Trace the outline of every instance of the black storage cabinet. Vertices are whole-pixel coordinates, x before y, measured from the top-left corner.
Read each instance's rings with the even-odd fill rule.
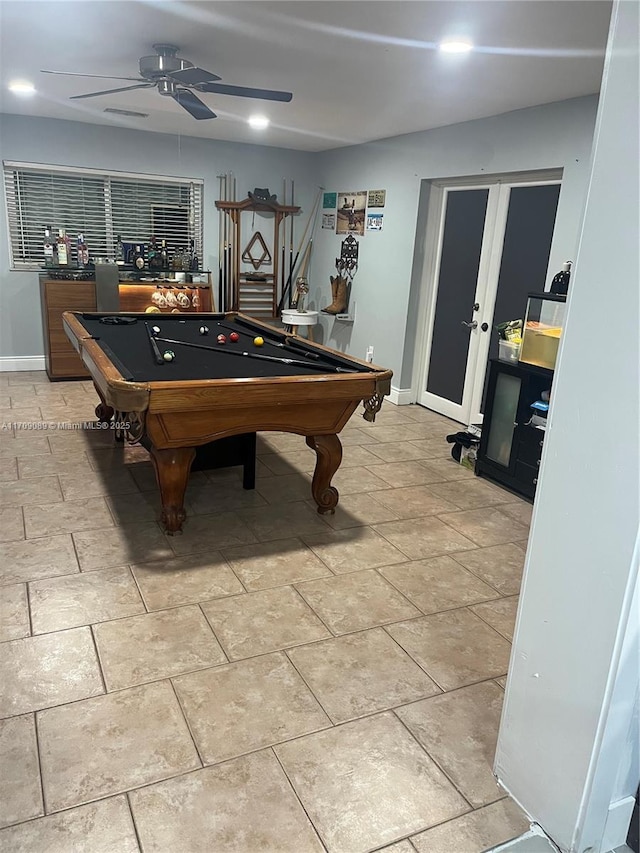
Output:
[[[537,484],[541,457],[545,434],[544,430],[530,425],[532,413],[531,404],[540,399],[544,391],[550,391],[553,378],[553,370],[518,362],[507,362],[496,359],[491,359],[481,440],[476,465],[476,474],[496,482],[530,500],[534,498]]]

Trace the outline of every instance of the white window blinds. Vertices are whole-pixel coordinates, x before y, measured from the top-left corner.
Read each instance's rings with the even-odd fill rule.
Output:
[[[54,240],[59,229],[65,229],[74,246],[78,234],[82,232],[92,257],[114,257],[115,244],[119,235],[124,243],[145,245],[153,235],[158,243],[165,239],[170,256],[177,248],[188,248],[192,239],[197,256],[203,258],[203,181],[140,175],[19,163],[4,161],[5,194],[8,217],[11,266],[15,269],[31,269],[43,266],[43,239],[45,226],[51,226]]]

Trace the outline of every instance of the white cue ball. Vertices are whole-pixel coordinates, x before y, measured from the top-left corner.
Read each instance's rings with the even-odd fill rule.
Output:
[[[169,351],[165,351],[163,355],[163,357],[165,361],[169,362],[173,360],[175,356],[173,352]]]
[[[199,331],[201,335],[205,335],[209,333],[209,328],[206,326],[201,326],[199,330]]]
[[[152,326],[152,333],[155,335],[159,335],[161,330],[160,329],[158,326],[154,326],[153,328]]]

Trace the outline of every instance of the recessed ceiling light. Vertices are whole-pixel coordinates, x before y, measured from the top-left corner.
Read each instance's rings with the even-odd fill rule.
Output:
[[[470,41],[464,40],[451,40],[443,40],[439,45],[439,50],[446,53],[465,53],[469,52],[473,49],[473,45]]]
[[[16,80],[10,82],[8,86],[9,90],[14,93],[24,95],[30,95],[35,93],[35,86],[31,83],[26,81]]]
[[[251,127],[255,129],[265,129],[269,126],[270,122],[268,118],[264,116],[258,115],[254,115],[249,118],[248,122]]]

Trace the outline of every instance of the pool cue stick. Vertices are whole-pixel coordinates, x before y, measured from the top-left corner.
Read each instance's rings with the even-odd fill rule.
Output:
[[[300,242],[293,264],[293,270],[295,270],[300,252],[302,247],[305,243],[309,227],[311,223],[316,217],[323,189],[324,188],[319,188],[315,201]],[[278,308],[278,313],[281,312],[287,292],[291,289],[292,278],[291,274],[286,283]]]
[[[157,340],[152,333],[147,322],[144,323],[150,342],[153,353],[157,364],[162,365],[164,364],[164,359],[162,353],[161,353],[157,344]]]
[[[293,213],[290,216],[290,229],[289,252],[289,280],[292,281],[293,269],[293,253],[294,231],[294,218]],[[294,181],[292,177],[291,182],[291,206],[294,206]]]
[[[223,295],[222,291],[223,285],[223,260],[224,242],[223,221],[227,214],[222,210],[218,209],[218,229],[219,243],[218,262],[219,266],[218,287],[218,308],[222,311],[223,303]],[[223,175],[218,175],[219,188],[218,197],[221,202],[222,199],[222,187]]]
[[[278,284],[280,295],[283,291],[285,282],[285,257],[286,231],[284,228],[283,231],[279,238],[282,242],[281,251],[281,266],[279,272],[279,280]],[[287,196],[286,189],[286,176],[283,180],[283,187],[282,204],[286,206],[286,200]]]
[[[289,346],[296,348],[302,348],[305,346],[293,338],[286,337],[286,343],[268,340],[268,343],[272,346],[285,349]],[[303,350],[300,354],[315,360],[320,360],[320,354],[318,353],[308,351],[303,349]],[[217,324],[220,328],[224,328],[233,331],[238,332],[237,326],[230,325],[223,322],[218,322]],[[249,332],[242,331],[241,334],[245,334],[249,337],[253,338],[255,335]]]
[[[354,369],[342,368],[334,366],[329,367],[311,362],[307,362],[296,359],[291,359],[284,357],[271,356],[259,353],[252,353],[247,351],[229,350],[225,350],[224,354],[289,365],[290,366],[295,366],[318,369],[326,373],[334,372],[339,373],[354,373],[359,371]],[[200,349],[213,352],[221,352],[220,347],[213,347],[205,345],[173,339],[163,338],[157,337],[156,341]]]

